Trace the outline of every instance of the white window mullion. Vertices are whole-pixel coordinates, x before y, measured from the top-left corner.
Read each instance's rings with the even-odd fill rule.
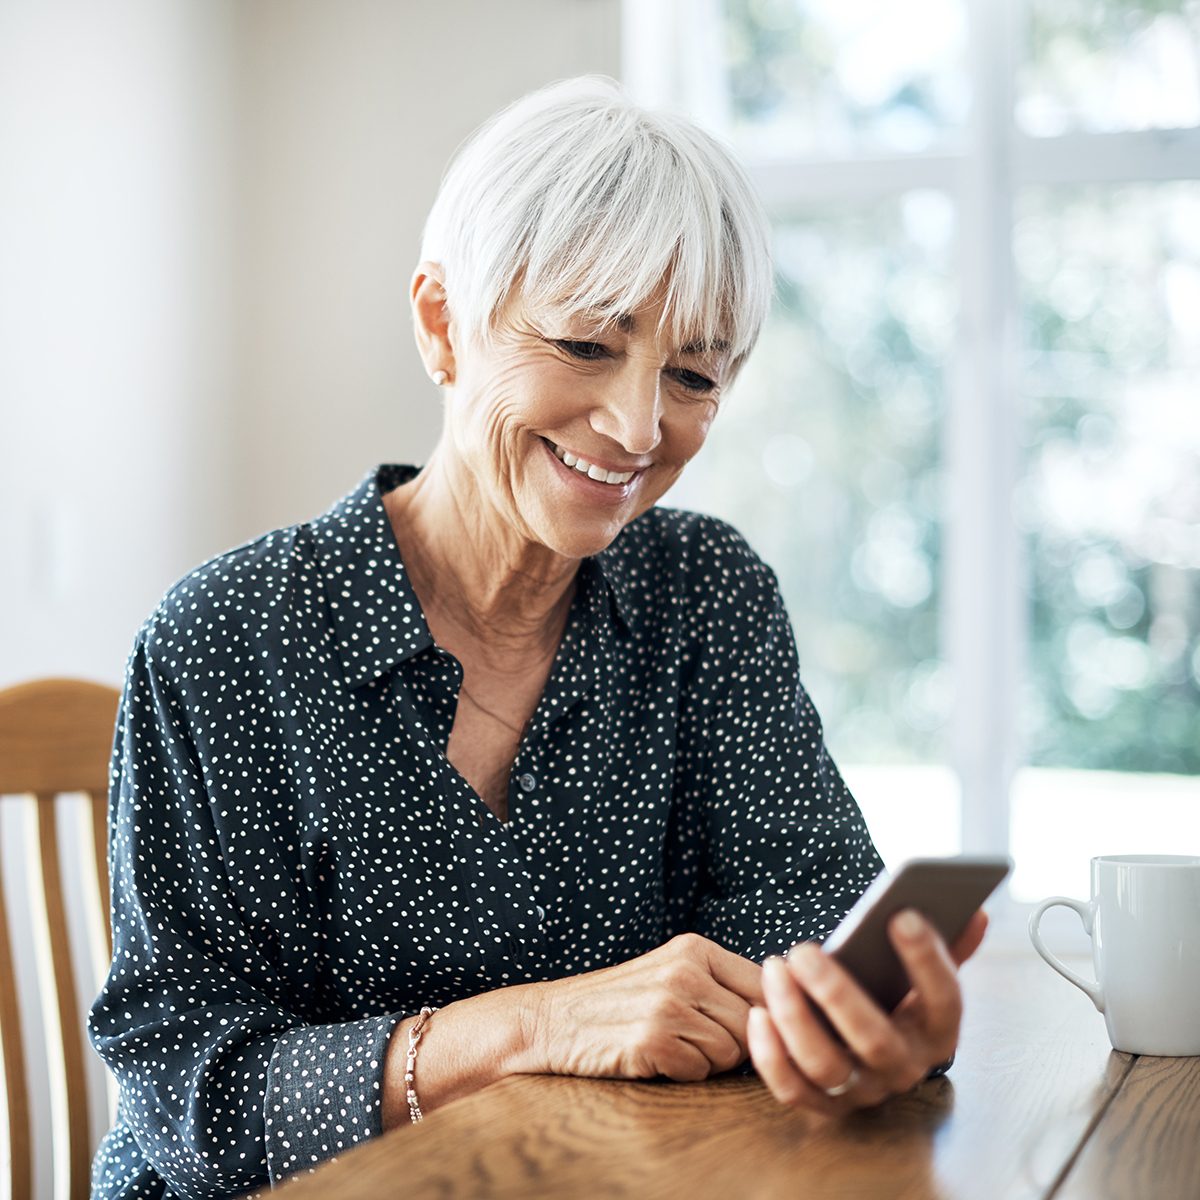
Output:
[[[1187,128],[1105,133],[1075,133],[1043,138],[1018,135],[1015,146],[1015,174],[1022,183],[1069,184],[1134,182],[1200,178],[1200,128]]]
[[[829,159],[749,160],[748,169],[764,203],[774,212],[785,212],[798,207],[845,201],[865,201],[900,195],[911,189],[925,188],[952,192],[961,173],[961,155],[949,153],[898,157]]]
[[[679,16],[677,0],[621,0],[621,84],[635,102],[651,108],[674,108],[678,106],[681,93],[676,50],[678,39]]]
[[[947,482],[942,616],[945,648],[955,676],[956,696],[951,735],[951,757],[962,784],[962,845],[965,852],[1004,852],[1008,849],[1010,784],[1018,761],[1016,738],[1017,693],[1025,654],[1019,538],[1010,511],[1017,477],[1019,429],[1015,392],[1015,294],[1011,253],[1012,204],[1012,94],[1016,33],[1011,6],[987,0],[969,0],[969,65],[975,93],[967,153],[962,160],[959,188],[959,253],[962,300],[958,354],[951,383],[944,451]]]

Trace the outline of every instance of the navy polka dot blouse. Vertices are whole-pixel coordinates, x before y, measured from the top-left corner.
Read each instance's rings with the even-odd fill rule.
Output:
[[[94,1163],[96,1197],[218,1197],[306,1169],[380,1132],[381,1073],[390,1033],[404,1016],[497,987],[582,973],[638,956],[691,929],[754,961],[829,932],[882,867],[859,811],[824,748],[819,720],[799,680],[795,642],[774,575],[732,527],[711,517],[657,506],[630,523],[604,552],[583,560],[561,647],[510,774],[507,822],[500,821],[444,757],[463,669],[429,634],[380,499],[420,469],[387,464],[317,520],[273,532],[205,563],[174,586],[139,631],[128,664],[112,759],[110,818],[114,962],[89,1017],[90,1039],[119,1082],[119,1114]]]

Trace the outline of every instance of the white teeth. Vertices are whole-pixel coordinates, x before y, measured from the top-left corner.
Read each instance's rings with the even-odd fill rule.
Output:
[[[553,443],[550,443],[554,453],[564,464],[595,480],[611,484],[623,484],[632,478],[635,472],[618,472],[610,471],[590,463],[559,447]]]

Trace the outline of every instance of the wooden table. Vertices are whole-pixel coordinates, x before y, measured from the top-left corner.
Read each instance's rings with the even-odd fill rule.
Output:
[[[701,1197],[937,1200],[1052,1197],[1056,1200],[1177,1200],[1200,1196],[1200,1059],[1144,1058],[1111,1051],[1101,1017],[1086,998],[1029,952],[984,951],[962,969],[966,1008],[957,1060],[950,1073],[882,1106],[836,1122],[780,1106],[755,1077],[719,1078],[698,1084],[648,1083],[527,1076],[511,1078],[429,1114],[420,1125],[396,1129],[287,1185],[287,1200],[375,1200],[382,1197]]]

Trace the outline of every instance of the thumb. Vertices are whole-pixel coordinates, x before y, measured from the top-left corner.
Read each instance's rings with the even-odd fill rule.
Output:
[[[972,956],[981,944],[989,924],[988,914],[980,908],[973,914],[963,932],[950,948],[950,953],[956,965],[960,965]]]

